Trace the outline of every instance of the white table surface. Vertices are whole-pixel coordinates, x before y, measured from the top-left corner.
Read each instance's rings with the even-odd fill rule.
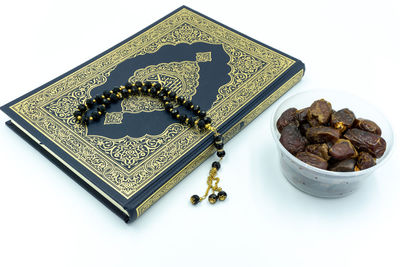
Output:
[[[222,184],[229,195],[226,202],[212,207],[206,203],[194,208],[188,203],[188,196],[195,192],[202,193],[213,157],[209,159],[159,201],[134,223],[127,225],[3,124],[8,117],[0,113],[1,180],[0,207],[0,266],[173,266],[400,266],[399,248],[400,232],[400,176],[399,153],[396,146],[389,161],[374,173],[360,190],[347,198],[329,200],[315,198],[300,192],[289,184],[280,173],[277,150],[269,131],[271,115],[281,98],[225,146],[227,154],[221,170]],[[374,103],[389,118],[397,137],[399,132],[400,6],[398,1],[204,1],[183,1],[186,5],[252,37],[301,59],[306,65],[306,74],[302,81],[285,96],[312,89],[333,89],[348,90]],[[184,3],[177,1],[6,1],[0,10],[1,40],[1,106],[73,68],[140,30]]]

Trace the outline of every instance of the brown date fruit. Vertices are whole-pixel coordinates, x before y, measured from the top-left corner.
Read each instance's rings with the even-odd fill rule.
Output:
[[[313,126],[317,126],[319,124],[325,124],[329,122],[331,115],[332,111],[332,107],[330,103],[323,99],[319,99],[321,100],[314,101],[308,110],[307,117],[308,122]]]
[[[306,132],[306,136],[308,140],[312,143],[322,143],[335,142],[340,138],[340,134],[339,130],[324,126],[315,126],[317,127],[312,127],[307,130]]]
[[[300,123],[306,122],[307,120],[307,116],[309,108],[307,107],[308,108],[304,108],[300,110],[297,110],[297,118]]]
[[[375,158],[368,153],[366,152],[360,152],[360,153],[357,160],[357,167],[361,170],[363,170],[371,167],[377,164]]]
[[[300,152],[296,154],[296,157],[302,161],[308,164],[321,169],[325,169],[325,171],[328,167],[328,162],[324,159],[312,153],[308,152]]]
[[[296,114],[297,109],[295,108],[289,108],[281,114],[281,115],[277,121],[277,128],[279,132],[281,132],[283,128],[290,124],[294,124],[297,128],[299,126],[299,122],[297,120],[297,112]]]
[[[357,151],[349,140],[344,139],[340,139],[329,149],[329,153],[334,159],[338,160],[342,160],[350,158],[353,158],[358,156],[358,152]]]
[[[330,125],[335,128],[340,130],[340,132],[344,132],[347,128],[350,128],[355,120],[355,116],[353,112],[350,110],[346,108],[345,108],[335,112],[333,112],[331,116]]]
[[[344,160],[337,162],[331,166],[330,166],[329,170],[331,171],[342,172],[349,172],[354,171],[355,166],[356,164],[356,160],[354,159],[348,159]]]
[[[315,144],[307,145],[305,151],[316,155],[326,160],[329,160],[330,158],[329,154],[328,153],[328,149],[329,151],[328,145],[324,143],[325,144]]]
[[[354,121],[354,127],[365,131],[373,133],[380,136],[382,132],[379,126],[374,122],[370,120],[366,119],[359,118]]]
[[[304,122],[300,124],[299,129],[302,135],[305,136],[306,134],[307,129],[311,128],[311,126],[308,122]]]
[[[369,153],[376,158],[380,158],[384,153],[386,149],[386,142],[383,138],[378,135],[356,128],[353,128],[346,131],[344,137],[351,141],[352,144],[360,151],[364,151]]]
[[[295,125],[291,124],[288,125],[282,129],[280,140],[281,143],[291,154],[296,155],[299,151],[304,151],[307,141],[301,134],[299,130]]]

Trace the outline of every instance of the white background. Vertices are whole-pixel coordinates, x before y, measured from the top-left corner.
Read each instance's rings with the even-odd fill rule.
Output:
[[[213,157],[205,162],[136,221],[127,225],[5,126],[6,116],[2,113],[0,117],[1,176],[0,183],[0,266],[184,266],[400,266],[399,248],[400,232],[400,178],[399,153],[396,147],[390,160],[382,168],[378,169],[359,191],[346,198],[330,200],[314,198],[298,191],[285,180],[278,167],[278,153],[269,131],[269,124],[272,113],[282,98],[226,145],[227,155],[221,170],[222,185],[229,195],[226,202],[211,207],[207,202],[192,208],[187,198],[194,193],[202,193]],[[306,73],[302,81],[285,96],[312,89],[348,90],[374,103],[391,121],[395,134],[399,133],[400,6],[398,1],[297,1],[151,1],[3,1],[0,13],[1,37],[0,46],[1,106],[58,76],[109,48],[184,4],[260,41],[266,43],[300,59],[306,64]]]

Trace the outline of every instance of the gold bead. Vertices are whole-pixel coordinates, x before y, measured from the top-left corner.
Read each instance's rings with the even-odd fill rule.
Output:
[[[82,118],[82,116],[77,116],[77,120],[81,120]]]
[[[128,93],[131,93],[133,91],[130,89],[128,89]]]
[[[92,121],[93,119],[92,115],[91,117],[90,115],[89,120]]]
[[[176,117],[178,120],[180,116],[180,114],[177,114]]]
[[[104,95],[100,96],[104,99],[105,99],[105,96]]]
[[[111,98],[107,98],[108,101],[111,101]]]
[[[97,100],[93,99],[93,103],[96,103],[96,101]]]
[[[185,123],[188,124],[189,120],[189,118],[186,118]]]
[[[102,114],[101,111],[98,111],[98,114],[101,115]]]

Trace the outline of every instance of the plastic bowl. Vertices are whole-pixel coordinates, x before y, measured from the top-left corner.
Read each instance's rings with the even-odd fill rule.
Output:
[[[287,98],[275,110],[271,124],[272,135],[279,150],[281,155],[280,162],[282,173],[291,184],[300,190],[314,196],[328,198],[335,198],[347,196],[360,187],[362,183],[369,176],[386,161],[391,153],[394,141],[393,132],[390,124],[387,120],[374,106],[359,98],[346,92],[322,91],[309,91],[297,94]],[[370,168],[364,170],[351,172],[336,172],[324,170],[314,167],[303,162],[298,159],[286,150],[279,141],[280,135],[277,129],[276,124],[277,120],[286,109],[294,107],[298,109],[310,106],[316,100],[323,98],[331,103],[334,110],[339,110],[343,108],[348,108],[354,112],[356,117],[368,119],[372,120],[378,124],[382,130],[382,136],[388,145],[383,156],[377,160],[377,164]]]

